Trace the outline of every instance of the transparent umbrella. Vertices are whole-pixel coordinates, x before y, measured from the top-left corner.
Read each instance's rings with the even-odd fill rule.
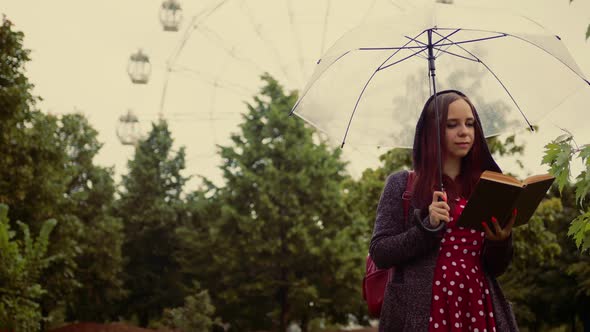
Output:
[[[292,111],[341,145],[393,147],[411,147],[416,123],[425,101],[438,90],[454,89],[463,91],[476,105],[486,137],[525,127],[531,127],[545,115],[576,94],[584,94],[590,98],[590,83],[585,77],[557,35],[552,34],[531,19],[509,12],[498,10],[470,8],[443,4],[431,4],[427,7],[358,26],[341,37],[322,57]]]

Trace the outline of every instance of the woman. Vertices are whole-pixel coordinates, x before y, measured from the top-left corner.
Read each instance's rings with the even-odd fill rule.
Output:
[[[516,212],[503,230],[495,219],[484,223],[485,233],[456,227],[455,223],[483,170],[500,171],[487,146],[476,109],[465,95],[458,91],[448,90],[437,93],[437,101],[441,122],[436,124],[433,96],[427,101],[417,124],[414,142],[413,161],[416,178],[412,197],[413,215],[404,223],[402,196],[406,186],[408,172],[402,171],[389,176],[378,205],[376,222],[370,246],[370,255],[379,268],[396,267],[394,276],[387,286],[379,324],[379,331],[518,331],[511,307],[505,298],[495,278],[504,272],[511,260],[513,250],[511,231]],[[436,125],[440,126],[441,140],[444,193],[439,191],[436,134]]]

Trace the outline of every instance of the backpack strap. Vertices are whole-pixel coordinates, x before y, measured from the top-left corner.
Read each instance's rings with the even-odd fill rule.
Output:
[[[406,189],[402,195],[404,214],[405,221],[407,224],[408,219],[409,211],[411,200],[413,196],[413,185],[415,177],[415,172],[413,171],[409,171],[406,185]]]

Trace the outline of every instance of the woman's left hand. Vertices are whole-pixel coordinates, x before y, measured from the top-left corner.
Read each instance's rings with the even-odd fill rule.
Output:
[[[501,228],[496,218],[492,217],[491,219],[495,232],[492,232],[486,222],[481,222],[485,232],[486,239],[495,241],[499,241],[507,239],[510,235],[517,215],[517,209],[514,209],[512,215],[510,219],[503,229]]]

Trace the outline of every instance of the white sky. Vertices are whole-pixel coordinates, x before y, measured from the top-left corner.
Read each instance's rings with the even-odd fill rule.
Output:
[[[44,99],[39,106],[41,110],[58,114],[79,111],[86,115],[99,133],[99,139],[104,145],[95,162],[105,166],[115,166],[118,175],[126,173],[126,162],[132,155],[132,147],[120,145],[115,133],[119,117],[131,109],[138,115],[145,131],[160,111],[169,122],[176,143],[187,147],[187,174],[202,174],[220,184],[214,145],[227,143],[228,132],[235,131],[240,118],[238,112],[246,110],[243,101],[251,101],[251,96],[258,91],[260,70],[267,70],[289,89],[301,89],[321,53],[343,33],[370,15],[398,11],[411,2],[382,0],[229,0],[204,21],[202,12],[220,0],[182,1],[184,17],[179,33],[163,32],[158,17],[161,1],[151,0],[96,1],[76,0],[0,0],[0,13],[4,13],[25,36],[25,47],[32,50],[32,60],[27,67],[28,76],[35,87],[34,93]],[[458,1],[454,3],[491,7],[508,8],[532,18],[560,36],[586,76],[590,75],[590,42],[585,41],[585,33],[590,20],[590,0],[532,0]],[[564,127],[573,132],[578,144],[590,143],[588,120],[590,113],[589,100],[572,100],[564,112],[548,115],[540,124],[540,131],[533,134],[523,134],[521,140],[526,143],[525,173],[543,172],[547,169],[540,164],[544,145],[561,133],[558,127]],[[127,59],[138,48],[144,49],[152,62],[152,75],[147,86],[132,85],[126,73]],[[351,161],[350,172],[357,177],[365,168],[377,166],[379,153],[375,150],[361,151],[344,147],[345,157]],[[164,106],[160,109],[167,61],[172,61],[175,70],[168,76]],[[516,171],[514,163],[510,159],[499,161],[504,170]],[[186,34],[192,17],[197,17],[197,28]],[[189,36],[177,57],[173,57],[184,36]]]

